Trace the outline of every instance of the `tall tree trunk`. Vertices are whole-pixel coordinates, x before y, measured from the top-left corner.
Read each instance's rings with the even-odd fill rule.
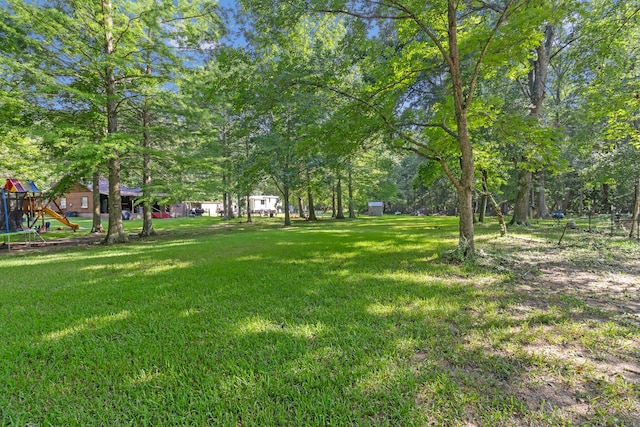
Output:
[[[309,220],[312,221],[317,221],[317,218],[315,212],[315,208],[312,190],[311,185],[310,175],[308,170],[308,168],[306,172],[307,184],[307,196],[308,200]]]
[[[351,161],[349,158],[348,169],[348,202],[349,218],[356,218],[355,208],[353,194],[352,166]]]
[[[150,119],[150,115],[148,110],[145,106],[143,113],[143,124],[144,128],[143,135],[143,201],[142,205],[143,209],[143,225],[141,233],[141,236],[151,236],[155,234],[153,223],[151,197],[152,197],[150,188],[152,179],[151,176],[151,156],[150,152],[151,146],[149,133]]]
[[[242,203],[242,198],[239,193],[237,196],[237,214],[238,218],[241,218],[242,216],[242,211],[241,213],[242,207],[241,209]]]
[[[124,243],[128,241],[128,238],[124,231],[122,220],[122,213],[120,184],[120,154],[118,149],[114,149],[108,162],[109,180],[109,223],[106,237],[103,243],[108,244]],[[107,97],[106,105],[107,121],[107,132],[110,137],[118,132],[117,99],[116,82],[113,65],[109,64],[105,68],[105,90]],[[104,18],[103,24],[105,32],[105,53],[108,59],[114,52],[112,5],[110,0],[102,0],[101,4]]]
[[[473,96],[473,89],[466,97],[463,88],[457,37],[457,2],[453,0],[448,0],[448,35],[450,60],[449,61],[449,69],[452,81],[452,88],[457,130],[457,140],[461,156],[460,161],[461,173],[459,181],[452,179],[457,191],[460,220],[459,227],[459,240],[458,249],[465,258],[473,256],[475,252],[474,235],[474,226],[473,197],[475,173],[474,157],[469,132],[467,114],[467,110]],[[440,161],[447,173],[448,167],[444,161]],[[453,179],[453,175],[449,170],[448,176]]]
[[[511,225],[528,225],[528,216],[530,203],[529,199],[531,179],[532,175],[529,171],[521,169],[518,172],[518,191],[514,206],[514,213],[511,221],[510,222]]]
[[[251,212],[250,195],[251,189],[249,189],[246,195],[246,205],[247,219],[247,223],[251,223],[252,221]],[[250,140],[249,138],[245,138],[245,158],[247,162],[250,157]]]
[[[637,233],[638,225],[638,220],[640,213],[640,176],[638,179],[635,191],[635,199],[633,212],[632,217],[632,221],[631,223],[629,237],[632,238]]]
[[[476,214],[478,209],[478,205],[477,198],[474,194],[474,196],[472,199],[473,218],[474,227],[480,221],[476,219]]]
[[[501,208],[498,204],[495,199],[491,193],[488,193],[488,196],[494,208],[494,210],[498,218],[498,222],[499,222],[501,233],[500,231],[501,236],[506,236],[507,234],[507,228]]]
[[[336,209],[336,187],[334,183],[332,186],[332,218],[335,218],[337,214]]]
[[[603,209],[601,213],[611,213],[611,204],[609,198],[610,185],[605,183],[604,182],[601,186],[601,197],[600,201]]]
[[[300,218],[304,218],[304,213],[303,198],[300,196],[298,196],[298,204],[299,216]]]
[[[231,219],[228,216],[229,209],[228,206],[228,194],[227,192],[223,192],[222,196],[223,200],[223,207],[222,218],[225,220]],[[223,173],[222,181],[224,186],[226,182],[226,177]]]
[[[536,214],[536,218],[541,218],[545,219],[550,217],[548,207],[546,201],[545,181],[544,174],[544,169],[535,173],[535,198]]]
[[[571,206],[571,201],[573,196],[573,192],[571,188],[568,188],[565,193],[565,196],[563,201],[562,210],[563,213],[567,214],[567,213]]]
[[[228,197],[227,206],[228,208],[227,219],[232,219],[234,218],[233,205],[233,195],[230,191],[228,194],[227,192]]]
[[[345,218],[343,210],[342,195],[341,182],[341,178],[339,177],[337,181],[336,188],[336,201],[337,207],[336,214],[335,218],[338,219],[346,219]]]
[[[151,236],[155,234],[153,226],[153,222],[151,200],[151,190],[150,188],[152,180],[151,175],[151,140],[150,135],[151,117],[149,101],[145,98],[143,105],[142,115],[143,127],[143,189],[143,201],[142,205],[143,209],[143,227],[140,236],[145,237]],[[150,75],[151,73],[150,59],[149,58],[145,70],[145,74]]]
[[[552,26],[547,26],[545,30],[545,38],[536,49],[536,58],[531,60],[531,70],[528,76],[528,94],[530,105],[529,116],[533,117],[539,122],[541,117],[542,107],[546,92],[546,84],[554,39],[555,37],[555,28]],[[514,216],[510,224],[528,225],[530,206],[528,198],[532,181],[532,173],[521,169],[518,174],[518,189],[517,198],[514,207]],[[540,206],[536,203],[538,210],[538,216],[541,208],[548,217],[548,210],[546,203],[544,181],[538,183],[537,191],[541,193],[541,200],[545,200],[544,206]],[[527,153],[524,154],[526,160]]]
[[[120,189],[120,160],[118,154],[110,159],[108,167],[109,171],[109,197],[108,201],[109,211],[109,224],[106,237],[104,243],[110,245],[120,243],[124,243],[128,241],[128,237],[125,233],[122,220],[121,192]]]
[[[482,180],[482,189],[483,191],[481,197],[479,217],[478,222],[480,223],[484,223],[486,211],[488,200],[488,173],[484,168],[481,172]]]
[[[537,122],[541,121],[542,107],[546,92],[546,86],[553,45],[555,38],[555,27],[552,25],[548,25],[545,30],[545,38],[541,44],[536,48],[537,57],[533,64],[533,68],[529,75],[529,89],[531,105],[530,115],[536,118]],[[546,202],[546,190],[544,176],[544,169],[535,172],[535,196],[536,218],[549,218],[549,211]]]
[[[289,200],[290,195],[289,194],[289,189],[288,185],[285,181],[283,184],[284,210],[285,212],[284,226],[290,226],[291,224],[290,212],[289,205],[290,205]]]
[[[252,222],[251,211],[250,200],[250,196],[248,193],[246,196],[246,203],[247,219],[247,223],[251,223]]]
[[[223,155],[224,159],[223,164],[222,184],[224,189],[231,189],[231,177],[229,162],[229,150],[227,138],[226,126],[223,124],[219,130],[219,134],[220,142],[223,148]],[[223,194],[223,219],[228,220],[233,219],[233,204],[231,191],[225,191]]]
[[[584,195],[583,191],[580,191],[578,197],[579,197],[578,204],[578,214],[579,216],[583,216],[584,210]]]
[[[312,190],[309,186],[307,189],[308,206],[309,214],[309,220],[312,221],[318,221],[317,217],[315,213],[315,208]]]
[[[99,185],[100,183],[100,173],[97,171],[95,171],[92,176],[92,189],[93,187],[92,196],[93,205],[92,222],[92,227],[91,232],[94,233],[103,231],[102,225],[101,212],[101,197]]]
[[[458,203],[460,218],[459,245],[459,249],[465,258],[472,257],[475,251],[474,244],[474,226],[473,222],[474,218],[473,207],[473,192],[467,187],[462,187],[458,192],[459,201]]]
[[[536,49],[536,59],[531,61],[532,68],[529,74],[529,95],[531,103],[530,115],[540,119],[542,105],[546,94],[546,84],[553,45],[555,38],[555,27],[549,24],[545,29],[545,38],[542,42]]]

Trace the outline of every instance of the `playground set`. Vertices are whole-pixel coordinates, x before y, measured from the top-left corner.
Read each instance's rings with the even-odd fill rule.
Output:
[[[61,212],[55,201],[47,199],[32,181],[21,182],[17,179],[9,178],[0,192],[0,234],[10,250],[12,236],[23,236],[28,246],[40,238],[39,233],[48,231],[50,223],[45,216],[46,215],[69,227],[74,231],[79,230],[79,225],[69,221],[66,217],[50,208],[52,204]]]

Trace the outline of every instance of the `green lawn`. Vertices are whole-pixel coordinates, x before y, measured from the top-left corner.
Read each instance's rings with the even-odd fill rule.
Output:
[[[523,314],[514,310],[524,296],[514,288],[515,273],[498,265],[513,240],[497,238],[497,225],[477,227],[478,243],[489,255],[484,262],[464,264],[443,261],[442,255],[457,244],[456,218],[402,216],[313,223],[299,221],[284,229],[273,219],[261,219],[250,225],[210,218],[190,218],[154,221],[159,237],[114,247],[97,246],[9,253],[0,257],[0,425],[224,425],[235,426],[414,425],[573,425],[597,420],[595,425],[633,425],[638,419],[638,385],[623,378],[598,378],[587,364],[557,358],[524,350],[534,341],[581,336],[600,344],[601,355],[638,356],[639,328],[598,312],[604,328],[593,328],[583,315],[571,316],[580,302],[570,298]],[[545,375],[566,385],[588,382],[594,386],[583,391],[589,406],[586,417],[567,412],[543,399],[533,408],[518,386]],[[549,224],[538,230],[554,248],[562,228]],[[141,228],[139,220],[124,223],[132,235]],[[577,244],[577,234],[566,237],[568,244]],[[624,355],[616,352],[623,341],[628,347]],[[638,245],[623,250],[638,254]]]

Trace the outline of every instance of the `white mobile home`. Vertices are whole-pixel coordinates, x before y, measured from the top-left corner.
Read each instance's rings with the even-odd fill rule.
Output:
[[[252,213],[277,212],[279,205],[279,197],[272,195],[253,195],[249,197],[250,209]]]

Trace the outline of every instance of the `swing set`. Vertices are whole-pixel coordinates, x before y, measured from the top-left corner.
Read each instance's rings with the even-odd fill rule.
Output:
[[[41,232],[46,232],[51,224],[45,216],[45,214],[69,227],[74,231],[79,230],[79,225],[71,222],[62,214],[51,209],[48,205],[53,204],[61,213],[61,210],[54,201],[46,199],[41,192],[32,181],[28,180],[24,183],[16,179],[9,178],[0,192],[0,232],[10,249],[11,235],[24,235],[26,243],[34,242]]]

